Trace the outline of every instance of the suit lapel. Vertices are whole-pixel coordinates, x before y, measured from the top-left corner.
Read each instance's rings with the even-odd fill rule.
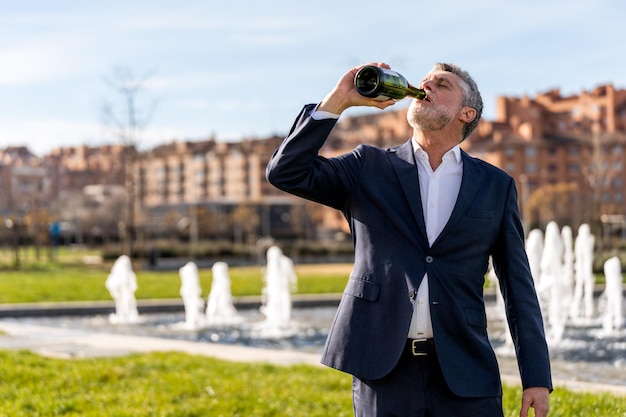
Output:
[[[395,171],[413,215],[417,223],[420,234],[419,242],[421,246],[427,248],[428,244],[419,183],[419,179],[413,148],[410,140],[404,144],[390,150],[389,158]]]
[[[452,227],[461,219],[473,200],[483,180],[484,175],[484,170],[480,168],[479,164],[465,152],[461,149],[461,155],[463,162],[463,169],[462,180],[457,200],[449,219],[444,228],[433,244],[433,246],[449,232]]]

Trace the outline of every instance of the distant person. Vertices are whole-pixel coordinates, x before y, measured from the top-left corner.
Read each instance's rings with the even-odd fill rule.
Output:
[[[322,363],[353,375],[353,400],[355,416],[438,417],[503,417],[501,381],[496,357],[488,338],[483,286],[490,255],[498,278],[519,363],[523,392],[520,416],[526,417],[531,406],[538,417],[547,417],[552,386],[549,358],[542,317],[526,255],[514,180],[503,171],[465,153],[459,145],[477,126],[484,106],[475,82],[466,71],[453,64],[436,64],[419,85],[428,92],[428,100],[413,100],[407,112],[408,123],[413,127],[413,137],[402,145],[385,150],[364,143],[349,153],[329,159],[318,154],[342,111],[354,106],[389,107],[394,100],[380,102],[359,95],[352,82],[360,66],[347,71],[321,103],[304,106],[289,134],[269,161],[266,178],[279,189],[341,210],[349,223],[355,247],[355,263],[322,356]]]

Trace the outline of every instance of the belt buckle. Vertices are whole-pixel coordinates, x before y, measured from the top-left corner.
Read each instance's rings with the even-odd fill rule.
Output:
[[[411,343],[411,352],[413,356],[428,356],[428,352],[421,352],[417,351],[417,344],[421,342],[427,342],[428,339],[413,339]]]

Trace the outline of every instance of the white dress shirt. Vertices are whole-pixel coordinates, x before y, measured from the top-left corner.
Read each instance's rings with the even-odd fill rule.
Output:
[[[439,235],[448,221],[457,199],[461,184],[463,168],[460,146],[456,146],[444,154],[442,162],[434,172],[430,165],[428,155],[414,139],[412,139],[413,148],[416,157],[422,205],[429,245],[431,246]],[[415,339],[432,338],[433,334],[429,303],[428,277],[426,273],[418,289],[417,294],[413,297],[414,311],[409,331],[408,338]]]

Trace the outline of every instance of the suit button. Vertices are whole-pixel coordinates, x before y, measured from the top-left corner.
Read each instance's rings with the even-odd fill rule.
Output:
[[[425,260],[427,264],[428,263],[432,263],[434,259],[433,258],[432,256],[426,256]]]

